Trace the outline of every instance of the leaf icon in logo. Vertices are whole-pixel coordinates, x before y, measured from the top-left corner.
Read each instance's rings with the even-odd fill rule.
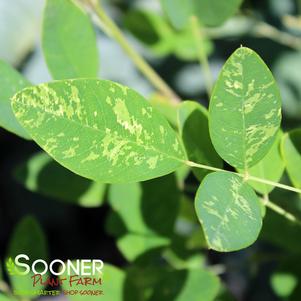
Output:
[[[10,256],[6,261],[6,267],[8,274],[12,276],[17,275],[17,271],[15,265],[15,264]]]

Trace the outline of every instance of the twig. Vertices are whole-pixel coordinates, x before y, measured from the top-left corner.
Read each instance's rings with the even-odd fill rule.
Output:
[[[282,189],[287,190],[301,194],[301,189],[295,188],[291,186],[275,182],[269,180],[263,179],[249,175],[242,174],[235,172],[231,172],[243,178],[247,181],[253,181],[261,183],[275,187],[281,188]],[[185,161],[185,164],[191,167],[195,167],[197,168],[209,170],[214,171],[220,171],[227,172],[226,170],[205,165],[196,163],[191,161]]]
[[[265,199],[261,199],[261,200],[265,206],[277,213],[281,215],[292,222],[297,224],[300,225],[301,225],[301,221],[296,218],[295,216],[288,212],[286,210],[272,202],[267,198],[263,198]]]

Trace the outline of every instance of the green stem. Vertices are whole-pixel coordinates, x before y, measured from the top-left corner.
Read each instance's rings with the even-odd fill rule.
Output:
[[[249,30],[242,29],[242,31],[238,34],[239,36],[246,35],[252,36],[258,38],[266,38],[293,49],[300,50],[301,48],[301,38],[293,35],[287,32],[282,31],[275,27],[269,24],[255,19],[251,17],[245,16],[245,21],[250,23],[248,26]],[[218,39],[229,38],[228,32],[223,26],[218,28],[205,28],[206,35],[212,39]]]
[[[151,82],[153,86],[157,89],[173,103],[180,103],[180,98],[176,94],[160,76],[156,72],[144,59],[129,43],[119,28],[115,23],[106,13],[101,4],[98,0],[86,0],[86,3],[90,6],[92,10],[105,27],[107,32],[116,40],[132,60],[137,67],[144,76]]]
[[[267,198],[263,198],[265,199],[261,199],[261,200],[265,206],[277,213],[281,215],[292,222],[297,224],[300,225],[301,225],[301,221],[296,218],[296,217],[279,206],[272,202]]]
[[[244,181],[254,181],[275,187],[295,192],[301,194],[301,190],[290,186],[259,178],[252,176],[248,174],[242,174],[235,172],[230,172],[236,174],[244,179]],[[270,201],[266,195],[263,199],[261,199],[265,206],[276,212],[291,221],[297,223],[301,225],[301,222],[294,216],[282,208],[275,204],[271,202]],[[185,161],[185,164],[191,167],[192,167],[213,171],[228,172],[226,170],[214,167],[196,163],[191,161]]]
[[[197,17],[193,16],[192,16],[190,20],[191,29],[194,37],[197,51],[198,55],[198,59],[202,68],[203,73],[204,75],[206,88],[209,99],[210,99],[212,91],[213,85],[212,75],[211,71],[207,54],[205,50],[205,48],[202,44],[204,40],[204,36],[205,34],[201,27]]]
[[[231,172],[243,178],[244,178],[245,181],[253,181],[271,186],[280,188],[286,190],[287,190],[301,194],[301,189],[296,188],[283,184],[264,179],[263,179],[249,175],[250,174],[242,174],[235,172]],[[220,171],[227,172],[226,170],[205,165],[196,163],[191,161],[185,161],[185,164],[191,167],[195,167],[197,168],[209,170],[214,171]]]

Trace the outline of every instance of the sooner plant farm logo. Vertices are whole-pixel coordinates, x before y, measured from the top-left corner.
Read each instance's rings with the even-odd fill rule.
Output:
[[[65,262],[59,259],[53,260],[49,263],[42,259],[39,259],[32,261],[28,255],[24,254],[18,254],[15,258],[9,257],[6,261],[6,272],[18,282],[18,277],[26,277],[31,280],[32,285],[31,289],[22,289],[14,290],[13,294],[21,296],[58,295],[62,292],[66,295],[101,295],[104,293],[101,289],[104,264],[102,260],[94,259],[93,260],[89,259],[75,260],[74,261],[68,260]]]

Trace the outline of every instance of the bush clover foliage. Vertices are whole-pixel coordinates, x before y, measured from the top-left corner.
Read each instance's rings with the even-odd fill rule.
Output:
[[[95,1],[47,0],[44,16],[42,38],[44,57],[54,81],[33,86],[8,64],[0,61],[0,125],[19,136],[34,141],[45,151],[31,158],[16,170],[15,177],[28,189],[63,201],[74,202],[81,206],[94,207],[103,203],[107,186],[109,203],[113,210],[106,223],[124,257],[133,265],[127,270],[121,270],[107,264],[106,268],[115,282],[104,284],[107,291],[103,300],[128,300],[127,288],[133,286],[136,295],[131,300],[214,300],[219,292],[219,279],[204,266],[192,267],[188,264],[181,264],[181,269],[171,268],[179,265],[180,259],[175,256],[166,256],[169,267],[163,266],[158,275],[135,282],[128,275],[147,277],[144,270],[152,271],[150,260],[145,261],[142,254],[171,248],[177,239],[183,247],[193,235],[177,231],[177,223],[189,212],[189,224],[199,222],[195,245],[221,252],[236,251],[250,246],[257,240],[264,222],[262,208],[267,206],[291,221],[297,221],[294,217],[269,200],[269,194],[276,187],[301,193],[301,131],[297,129],[286,133],[281,130],[281,98],[277,84],[270,70],[257,53],[250,48],[240,47],[232,54],[224,65],[211,93],[209,110],[194,101],[184,101],[176,105],[177,98],[166,85],[127,43],[119,29]],[[135,25],[135,15],[143,19],[143,13],[130,14],[126,22],[128,28],[161,55],[168,53],[179,53],[179,39],[172,43],[176,30],[184,35],[189,27],[189,18],[194,15],[202,26],[216,26],[222,24],[237,11],[242,1],[178,1],[160,0],[169,21],[148,14],[148,40]],[[115,82],[97,78],[99,60],[94,29],[88,13],[92,9],[115,38],[134,60],[139,68],[161,93],[162,101],[150,101],[132,89]],[[8,250],[7,259],[18,252],[30,249],[31,238],[37,240],[42,253],[46,252],[45,239],[38,223],[31,217],[20,222]],[[193,210],[179,205],[183,200],[183,182],[189,169],[200,183],[195,196],[194,219],[190,215]],[[293,186],[279,183],[285,168]],[[11,278],[12,286],[27,286],[28,279],[21,281]],[[159,35],[168,36],[166,44],[159,44],[157,40]],[[184,40],[193,45],[191,31]],[[68,182],[77,187],[76,191],[68,191]],[[0,295],[0,300],[10,300],[8,296]],[[224,162],[233,168],[223,169]],[[178,291],[168,290],[176,286]]]

